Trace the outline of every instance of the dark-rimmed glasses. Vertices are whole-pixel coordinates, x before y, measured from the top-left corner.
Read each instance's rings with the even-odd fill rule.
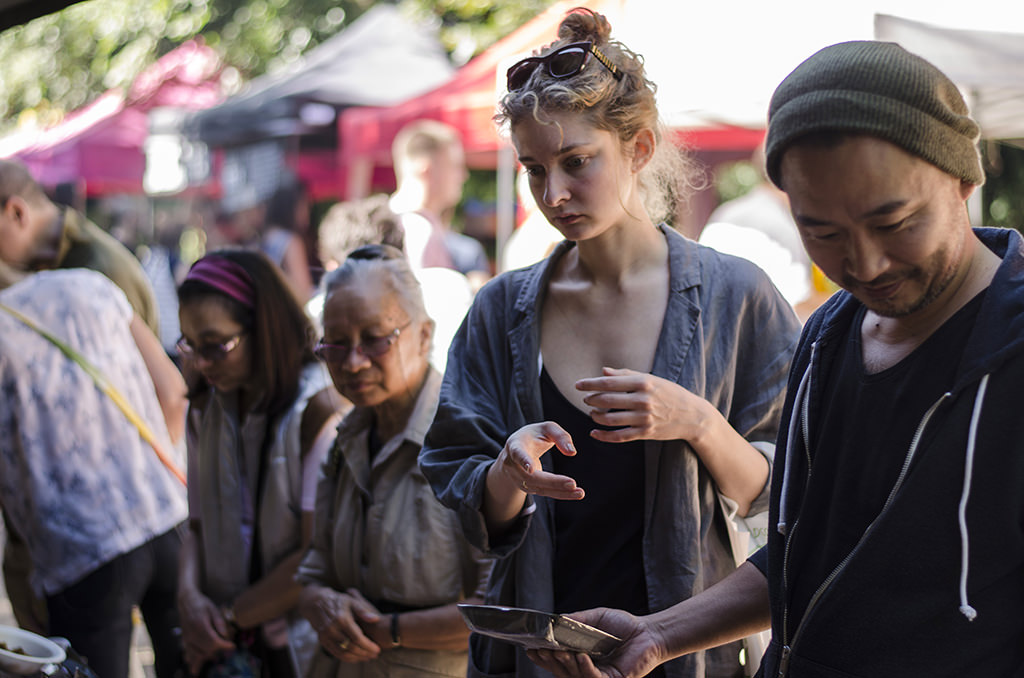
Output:
[[[523,87],[537,67],[543,65],[551,78],[560,79],[572,77],[583,70],[592,55],[613,74],[616,80],[621,80],[622,72],[590,41],[569,44],[543,56],[522,59],[507,70],[507,89],[511,92]]]
[[[181,356],[192,358],[201,358],[209,362],[217,362],[226,358],[239,344],[246,332],[241,332],[223,342],[208,342],[197,347],[192,345],[183,335],[176,343],[176,348]]]
[[[355,345],[343,343],[327,343],[321,340],[314,348],[314,352],[319,359],[327,363],[342,363],[348,358],[353,349],[359,354],[368,358],[374,358],[379,357],[387,353],[400,336],[401,332],[411,324],[410,320],[405,325],[401,326],[382,336],[365,338]]]

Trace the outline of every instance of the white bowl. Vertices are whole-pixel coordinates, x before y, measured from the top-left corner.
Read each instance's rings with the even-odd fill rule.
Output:
[[[4,643],[8,648],[20,648],[26,655],[0,649],[0,669],[20,675],[27,675],[38,673],[45,664],[58,664],[66,660],[66,653],[62,648],[52,641],[37,634],[18,628],[0,625],[0,642]]]

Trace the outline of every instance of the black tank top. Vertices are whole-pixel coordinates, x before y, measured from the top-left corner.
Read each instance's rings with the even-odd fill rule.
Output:
[[[564,397],[546,371],[541,372],[542,407],[545,418],[559,424],[570,434],[577,450],[577,456],[566,457],[554,449],[550,451],[555,472],[574,478],[587,495],[581,501],[554,501],[555,550],[553,568],[555,612],[564,613],[604,606],[626,610],[634,614],[648,614],[648,608],[642,551],[644,492],[644,465],[643,442],[605,443],[593,439],[588,433],[595,428],[603,428]]]

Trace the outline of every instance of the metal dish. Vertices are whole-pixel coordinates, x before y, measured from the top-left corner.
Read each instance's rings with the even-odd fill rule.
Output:
[[[37,634],[18,628],[0,625],[0,642],[4,643],[8,648],[20,648],[24,654],[7,650],[0,649],[0,670],[20,675],[29,675],[38,673],[48,665],[58,665],[66,659],[66,654],[63,648],[52,641]]]
[[[527,649],[549,649],[582,652],[595,657],[611,654],[621,643],[621,639],[598,629],[561,615],[526,609],[500,606],[459,604],[458,607],[471,631],[519,645]]]

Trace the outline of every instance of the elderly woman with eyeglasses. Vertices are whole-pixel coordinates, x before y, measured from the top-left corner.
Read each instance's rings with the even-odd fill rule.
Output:
[[[469,633],[455,604],[477,600],[488,573],[487,563],[463,540],[455,514],[437,502],[416,464],[424,434],[434,415],[441,377],[429,364],[434,323],[425,312],[421,290],[403,253],[388,245],[371,245],[353,251],[343,264],[325,277],[324,336],[317,349],[339,391],[355,405],[340,425],[318,488],[313,544],[297,575],[305,585],[299,607],[318,633],[323,652],[314,661],[311,678],[433,676],[465,677]]]
[[[296,609],[300,587],[293,578],[310,538],[316,479],[344,403],[331,386],[328,376],[313,354],[314,333],[311,324],[280,271],[262,253],[224,249],[201,258],[192,267],[178,290],[182,336],[178,344],[186,371],[196,378],[190,397],[188,440],[190,527],[181,551],[178,599],[185,659],[192,674],[217,675],[224,666],[259,661],[263,677],[301,678],[316,648],[315,634]]]
[[[611,37],[606,18],[583,8],[569,13],[559,27],[558,40],[507,70],[508,91],[498,107],[540,210],[565,239],[542,263],[501,275],[480,291],[451,347],[436,417],[419,463],[443,503],[457,511],[470,542],[496,556],[486,602],[560,613],[611,606],[642,615],[664,609],[710,586],[735,569],[732,510],[743,516],[766,508],[770,462],[784,396],[787,372],[799,330],[795,314],[763,273],[752,264],[702,247],[659,221],[677,213],[678,190],[688,171],[659,121],[654,86],[646,77],[642,58]],[[546,676],[521,649],[496,639],[473,637],[471,675]],[[737,644],[666,663],[665,675],[688,678],[742,675]],[[529,656],[552,670],[560,660],[575,663],[578,657],[531,651]]]

